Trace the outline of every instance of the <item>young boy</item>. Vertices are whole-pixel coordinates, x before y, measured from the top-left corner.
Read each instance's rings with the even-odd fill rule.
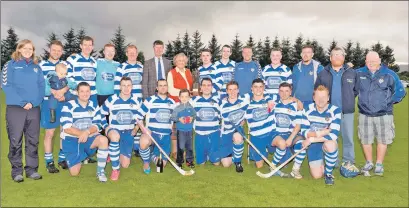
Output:
[[[47,87],[52,89],[50,90],[59,90],[64,88],[67,86],[74,89],[76,84],[66,77],[67,75],[67,67],[64,63],[60,63],[55,66],[55,72],[53,71],[49,72],[47,76]],[[55,111],[57,107],[58,103],[58,99],[54,97],[53,93],[49,97],[49,106],[48,106],[50,110],[50,123],[55,123],[56,116]],[[76,99],[76,96],[70,93],[69,89],[63,96],[64,96],[64,102]]]
[[[192,105],[188,102],[190,99],[190,92],[186,89],[182,89],[179,93],[179,98],[181,102],[176,106],[172,114],[171,119],[176,122],[177,136],[177,157],[176,162],[178,166],[182,168],[182,164],[184,161],[184,151],[186,148],[186,165],[191,168],[194,168],[193,155],[193,122],[196,117],[196,113]]]

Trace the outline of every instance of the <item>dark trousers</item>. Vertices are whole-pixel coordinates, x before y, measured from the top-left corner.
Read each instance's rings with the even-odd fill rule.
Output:
[[[54,111],[57,107],[59,101],[51,94],[49,97],[49,107],[50,109],[54,109]],[[64,102],[76,99],[77,97],[78,96],[74,95],[68,91],[64,94],[65,101]]]
[[[181,131],[177,130],[177,156],[176,163],[180,163],[180,164],[184,162],[184,152],[186,149],[186,161],[190,163],[193,162],[194,157],[193,156],[193,138],[192,131]]]
[[[97,95],[98,106],[100,106],[101,107],[105,102],[107,98],[111,96],[112,95]],[[106,121],[109,125],[109,115],[105,115]],[[106,136],[105,133],[105,129],[103,129],[100,133],[105,136]]]
[[[26,177],[38,171],[38,149],[40,129],[40,107],[35,107],[29,110],[26,110],[19,106],[7,106],[6,111],[6,123],[9,142],[9,152],[8,157],[12,167],[11,175],[13,179],[16,175],[23,175],[22,152],[22,139],[24,134],[25,142],[25,167]]]

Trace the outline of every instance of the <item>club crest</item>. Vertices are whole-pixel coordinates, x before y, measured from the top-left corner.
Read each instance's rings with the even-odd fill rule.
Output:
[[[130,105],[131,109],[133,106],[133,104],[131,102]]]
[[[34,72],[37,73],[38,71],[38,69],[37,68],[33,68]]]
[[[313,71],[311,71],[308,73],[312,76],[313,75]]]
[[[93,112],[92,110],[88,110],[89,115],[91,116]]]
[[[383,78],[379,79],[379,83],[383,83],[385,81],[382,79]]]
[[[211,99],[210,103],[213,107],[214,104],[214,101],[212,100]]]
[[[330,118],[328,116],[324,119],[327,121],[329,121]]]
[[[251,72],[254,72],[255,69],[253,68],[251,68]]]

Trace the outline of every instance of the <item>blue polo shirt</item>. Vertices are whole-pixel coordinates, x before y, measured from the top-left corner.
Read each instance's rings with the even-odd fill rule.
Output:
[[[343,67],[337,72],[330,66],[330,71],[332,75],[333,78],[333,82],[331,92],[331,104],[332,104],[342,109],[342,74],[343,74],[345,70]]]

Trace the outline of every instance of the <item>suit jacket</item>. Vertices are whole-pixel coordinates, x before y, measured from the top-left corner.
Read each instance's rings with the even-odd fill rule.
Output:
[[[155,94],[157,82],[157,71],[156,67],[155,60],[156,59],[152,58],[146,61],[145,61],[143,70],[142,85],[142,91],[143,97],[144,99]],[[170,60],[169,60],[164,57],[162,57],[163,63],[165,74],[163,75],[166,79],[168,72],[172,69],[172,65]]]

